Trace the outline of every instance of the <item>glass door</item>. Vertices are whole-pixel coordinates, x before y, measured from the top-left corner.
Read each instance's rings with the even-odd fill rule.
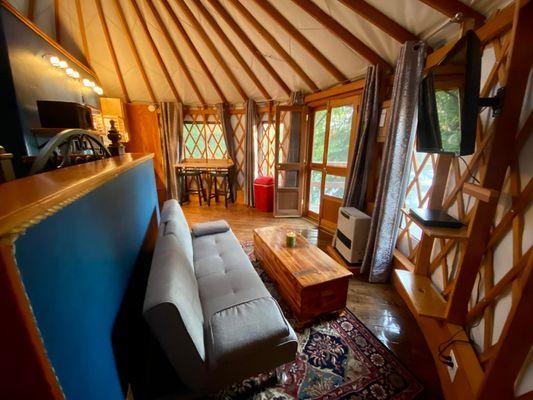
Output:
[[[329,230],[334,230],[337,222],[338,209],[341,205],[344,194],[346,178],[354,141],[360,96],[331,101],[321,107],[316,108],[312,114],[311,124],[312,128],[309,150],[310,154],[308,165],[307,215],[318,220],[321,226]]]

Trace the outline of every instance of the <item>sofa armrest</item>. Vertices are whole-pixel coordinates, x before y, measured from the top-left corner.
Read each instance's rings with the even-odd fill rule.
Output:
[[[272,297],[263,297],[233,306],[218,312],[212,316],[209,322],[206,339],[208,351],[207,357],[211,368],[219,364],[243,361],[255,353],[272,351],[277,346],[291,340],[296,340],[292,329],[286,320],[277,302]]]
[[[229,230],[230,228],[228,224],[225,220],[215,220],[217,221],[212,221],[197,223],[192,226],[192,232],[193,236],[197,237],[216,234],[219,233],[223,233]]]

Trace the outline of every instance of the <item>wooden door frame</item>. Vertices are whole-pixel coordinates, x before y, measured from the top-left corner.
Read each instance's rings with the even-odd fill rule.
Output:
[[[304,209],[304,201],[306,181],[305,176],[305,168],[307,161],[308,116],[309,107],[305,105],[286,105],[284,106],[276,106],[275,111],[275,144],[274,177],[274,216],[285,217],[302,217]],[[292,111],[300,112],[301,116],[301,126],[299,150],[299,163],[279,163],[279,156],[280,146],[279,142],[280,118],[281,111],[291,112]],[[279,214],[277,200],[278,185],[278,176],[280,170],[291,171],[298,171],[298,182],[299,198],[297,215],[291,215]],[[280,164],[284,165],[280,169]]]
[[[326,175],[333,175],[346,177],[348,174],[348,170],[354,151],[355,142],[360,116],[361,93],[356,93],[350,96],[337,99],[333,99],[314,107],[310,107],[309,114],[308,133],[308,146],[307,153],[309,156],[305,166],[307,181],[305,190],[304,215],[315,220],[321,225],[323,211],[324,197],[331,201],[338,201],[342,202],[342,199],[324,194]],[[346,167],[330,166],[327,165],[327,156],[329,149],[329,140],[331,116],[331,110],[336,107],[344,105],[352,105],[354,110],[350,132],[350,143],[348,151],[348,159]],[[321,164],[313,163],[312,156],[314,137],[314,131],[315,113],[322,110],[326,110],[326,123],[324,137],[324,151]],[[320,209],[318,214],[309,210],[310,183],[311,171],[320,171],[322,175],[320,193]]]

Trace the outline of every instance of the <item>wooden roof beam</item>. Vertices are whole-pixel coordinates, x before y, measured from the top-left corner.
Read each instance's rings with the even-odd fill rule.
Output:
[[[296,62],[283,48],[277,41],[245,7],[237,0],[230,0],[229,2],[257,31],[266,42],[281,56],[312,91],[319,91],[318,87],[314,82],[300,66]]]
[[[217,93],[222,102],[227,102],[227,101],[220,87],[209,70],[206,64],[200,55],[189,36],[170,5],[167,0],[161,0],[162,4],[164,5],[174,24],[196,59],[202,70],[207,77],[214,89]]]
[[[264,56],[235,21],[218,0],[207,0],[210,4],[221,17],[224,21],[234,32],[245,45],[252,53],[263,67],[267,70],[270,75],[277,83],[280,86],[287,96],[290,96],[291,90],[275,70],[268,62]]]
[[[80,31],[80,35],[82,40],[83,51],[83,55],[85,59],[89,66],[91,65],[90,51],[89,50],[86,32],[84,19],[82,10],[80,0],[76,0],[76,8],[78,23]]]
[[[211,14],[210,14],[202,3],[199,1],[194,3],[202,15],[207,21],[222,41],[230,51],[235,59],[236,59],[262,94],[266,100],[271,99],[272,97],[261,82],[257,77],[241,55],[237,48],[233,44],[228,37],[223,31],[218,24]]]
[[[59,6],[60,8],[59,0],[54,0],[54,23],[55,35],[55,39],[57,43],[61,44],[61,34],[60,17],[60,13]]]
[[[463,3],[459,0],[419,0],[436,10],[450,18],[452,18],[458,13],[462,13],[465,18],[470,18],[474,19],[476,28],[483,24],[485,20],[485,16]]]
[[[136,0],[130,0],[131,5],[132,5],[139,20],[141,24],[143,30],[149,42],[150,46],[157,61],[175,98],[179,102],[181,102],[181,99],[176,88],[172,79],[168,71],[150,32],[146,22],[138,5]]]
[[[301,34],[299,30],[294,27],[279,11],[266,0],[254,0],[257,5],[259,6],[272,18],[293,38],[319,63],[336,79],[340,82],[348,81],[348,78],[303,35]]]
[[[244,101],[248,98],[246,93],[235,76],[232,71],[229,67],[215,45],[194,15],[186,4],[182,1],[176,1],[176,3],[183,14],[185,14],[192,25],[209,49],[212,54],[215,58],[220,66],[224,71],[229,79]]]
[[[130,102],[130,100],[128,92],[121,72],[118,60],[108,27],[102,5],[101,0],[95,0],[95,4],[97,9],[97,14],[103,30],[106,43],[111,56],[113,65],[123,94],[124,98],[126,102]]]
[[[33,21],[35,12],[35,0],[30,0],[28,1],[27,12],[27,18],[32,21]]]
[[[185,62],[176,46],[174,42],[171,38],[169,32],[161,18],[152,0],[147,0],[147,3],[153,14],[175,58],[196,95],[197,98],[204,107],[205,105],[205,100],[191,74]]]
[[[317,5],[311,1],[305,0],[291,0],[320,23],[333,34],[339,38],[349,46],[353,50],[371,64],[382,66],[384,70],[388,71],[392,68],[388,63],[369,47],[360,40],[347,29],[335,20],[335,19],[325,12]]]
[[[399,24],[371,5],[363,0],[340,0],[341,3],[393,38],[400,43],[403,43],[407,41],[418,41],[419,39],[416,35],[412,33]]]
[[[119,0],[114,0],[115,9],[119,17],[120,23],[125,34],[129,45],[135,60],[152,102],[158,102],[154,92],[141,59],[137,48],[132,36],[131,31],[127,23],[126,18]]]

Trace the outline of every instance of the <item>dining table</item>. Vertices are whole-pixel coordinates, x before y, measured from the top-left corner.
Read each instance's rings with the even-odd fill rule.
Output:
[[[187,159],[187,158],[175,164],[176,169],[193,169],[203,171],[220,171],[227,170],[231,169],[234,165],[233,160],[229,159]]]

